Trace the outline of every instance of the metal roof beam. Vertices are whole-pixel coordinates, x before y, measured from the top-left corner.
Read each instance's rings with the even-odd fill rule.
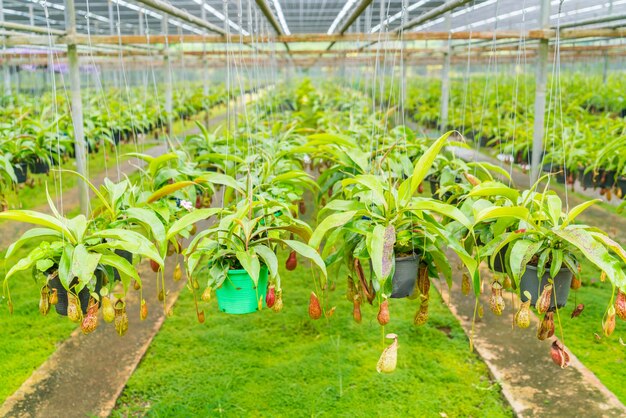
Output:
[[[560,29],[564,29],[577,27],[604,23],[622,20],[626,20],[626,14],[622,14],[620,15],[612,15],[594,18],[587,19],[579,21],[568,23],[558,25]],[[552,27],[556,30],[556,25]]]
[[[393,31],[397,33],[403,32],[416,26],[427,22],[440,16],[456,8],[465,5],[473,0],[450,0],[445,3],[422,14],[411,20],[405,24],[400,26]]]
[[[276,17],[273,13],[266,0],[255,0],[257,5],[265,17],[277,33],[277,34],[281,36],[285,35],[285,34]]]
[[[257,5],[265,17],[280,37],[286,35],[280,24],[270,8],[266,0],[255,0]],[[283,42],[285,47],[286,51],[290,52],[289,46],[287,42]]]
[[[343,25],[342,25],[337,33],[344,34],[347,30],[365,10],[372,2],[372,0],[361,0],[353,12],[348,18]]]
[[[3,27],[7,29],[23,32],[28,32],[40,34],[49,35],[62,36],[66,34],[65,31],[58,30],[54,29],[49,29],[45,27],[40,27],[32,25],[21,24],[12,22],[0,21],[0,27]]]
[[[195,16],[186,11],[173,6],[161,0],[135,0],[138,2],[167,14],[168,15],[182,20],[186,22],[224,36],[226,35],[226,31],[223,29],[213,24]],[[224,19],[228,19],[227,15]]]

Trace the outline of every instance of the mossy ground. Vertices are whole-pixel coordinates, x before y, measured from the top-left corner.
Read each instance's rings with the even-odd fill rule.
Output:
[[[216,300],[201,305],[208,315],[205,324],[197,323],[191,291],[185,289],[177,302],[175,316],[168,319],[150,347],[146,356],[128,383],[112,415],[191,416],[429,416],[511,416],[511,412],[501,397],[499,385],[490,380],[486,366],[469,349],[469,343],[459,324],[433,289],[429,323],[421,327],[413,326],[413,316],[419,302],[410,300],[392,300],[390,304],[391,320],[384,331],[398,333],[400,345],[397,370],[388,376],[376,373],[376,363],[383,349],[382,329],[376,320],[376,307],[363,306],[363,322],[359,325],[352,320],[352,304],[345,299],[345,279],[339,279],[334,292],[328,292],[326,307],[337,306],[335,313],[330,319],[310,320],[307,314],[308,300],[313,284],[310,268],[301,264],[294,272],[283,272],[285,309],[279,314],[267,309],[258,313],[241,316],[231,316],[218,312]]]

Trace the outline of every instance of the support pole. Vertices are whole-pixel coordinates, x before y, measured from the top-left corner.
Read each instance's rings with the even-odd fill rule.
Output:
[[[202,70],[203,92],[204,101],[207,105],[205,108],[205,126],[208,130],[210,127],[210,107],[208,104],[209,89],[208,70],[208,62],[206,54],[206,44],[204,41],[202,44],[202,64],[203,62]],[[203,6],[201,9],[201,19],[206,21],[206,9],[203,4]]]
[[[444,59],[442,71],[441,96],[440,120],[439,127],[442,133],[446,130],[448,125],[449,103],[450,82],[449,78],[451,49],[451,40],[448,39],[447,47],[444,53]],[[447,12],[445,16],[445,21],[448,31],[450,30],[451,26],[450,12]]]
[[[603,56],[603,70],[602,74],[603,84],[606,84],[608,79],[608,73],[609,59],[608,50],[605,50]],[[610,0],[609,5],[608,13],[609,17],[612,13],[613,9],[613,0]],[[624,16],[622,15],[622,17],[626,17]]]
[[[115,36],[116,32],[115,27],[115,21],[113,7],[113,1],[109,0],[108,4],[109,26],[109,32],[112,37]],[[118,78],[118,74],[117,69],[112,70],[113,79],[113,83],[115,88],[118,88],[120,85]]]
[[[167,132],[169,136],[173,135],[173,85],[168,43],[166,41],[163,53],[164,63],[164,68],[163,68],[165,80],[165,109],[167,116]],[[162,22],[162,31],[166,36],[168,33],[168,17],[164,14]]]
[[[74,130],[74,145],[75,151],[76,169],[78,173],[88,178],[86,158],[86,145],[84,135],[80,74],[76,43],[68,43],[67,47],[68,51],[68,59],[71,96],[71,112]],[[65,0],[66,16],[66,29],[70,40],[76,33],[76,20],[74,4],[74,0]],[[89,196],[88,185],[83,181],[78,182],[80,207],[83,214],[87,215],[89,210]]]
[[[531,183],[536,182],[540,174],[543,149],[543,143],[545,124],[546,96],[546,90],[548,66],[549,39],[543,39],[539,41],[537,53],[537,60],[534,113],[533,139],[532,150],[531,173]],[[540,19],[541,26],[544,30],[549,28],[550,5],[550,0],[541,0]]]
[[[4,87],[4,94],[7,98],[11,96],[11,74],[10,67],[7,62],[6,57],[2,62],[2,67]],[[0,22],[4,22],[4,13],[3,0],[0,0]],[[3,37],[3,47],[2,45],[3,50],[6,50],[6,38]]]
[[[406,112],[406,92],[407,88],[406,81],[406,68],[405,55],[406,51],[405,46],[405,42],[401,42],[401,82],[400,86],[401,90],[401,102],[402,118],[401,122],[404,122],[404,116]],[[401,24],[404,25],[408,20],[408,0],[403,0],[402,3],[401,20]],[[404,35],[404,32],[401,33]]]

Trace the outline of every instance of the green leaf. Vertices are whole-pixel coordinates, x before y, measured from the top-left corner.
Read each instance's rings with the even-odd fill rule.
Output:
[[[562,202],[560,198],[556,195],[546,195],[547,213],[551,220],[553,225],[555,226],[559,225],[561,215],[562,207]]]
[[[367,234],[367,241],[368,251],[370,255],[370,259],[372,264],[372,268],[378,281],[382,283],[386,278],[383,274],[383,257],[384,237],[385,227],[379,224],[374,227],[372,232]]]
[[[555,234],[580,250],[584,257],[586,258],[601,270],[605,272],[613,284],[623,289],[626,287],[626,275],[619,264],[618,260],[611,256],[607,249],[588,232],[581,229],[566,229],[562,230],[554,230]]]
[[[178,159],[180,157],[175,153],[167,153],[154,158],[149,161],[149,165],[148,169],[152,177],[154,177],[159,169],[163,164],[172,160]]]
[[[511,272],[516,282],[519,282],[521,276],[525,270],[527,263],[524,262],[531,246],[535,245],[536,243],[532,241],[524,239],[520,239],[515,242],[510,250],[509,261]]]
[[[130,207],[125,212],[127,222],[132,222],[137,223],[144,227],[147,233],[153,237],[159,243],[166,241],[166,235],[165,228],[162,222],[155,212],[149,209]]]
[[[217,184],[226,186],[234,189],[241,194],[245,194],[244,186],[233,177],[225,174],[211,172],[213,173],[207,173],[195,179],[195,183],[202,183],[207,182],[213,184]]]
[[[0,220],[9,220],[33,224],[43,226],[54,230],[62,234],[71,242],[75,244],[77,243],[76,237],[72,233],[66,226],[65,224],[55,217],[42,213],[29,210],[8,210],[0,213]]]
[[[39,259],[41,260],[37,260],[36,265],[37,270],[41,272],[45,272],[54,266],[54,262],[50,259]]]
[[[448,138],[454,131],[449,131],[443,135],[432,144],[414,165],[413,174],[400,185],[398,194],[401,204],[406,203],[415,193],[427,174],[440,151],[444,146]]]
[[[152,203],[164,197],[184,188],[197,185],[197,183],[190,181],[181,181],[175,183],[164,186],[158,190],[148,197],[147,203]]]
[[[358,175],[353,178],[346,179],[342,181],[342,185],[345,186],[353,184],[359,184],[363,186],[367,189],[372,192],[372,198],[375,204],[383,207],[387,210],[387,203],[385,199],[384,192],[384,188],[381,182],[380,178],[373,175],[367,175]]]
[[[278,260],[276,254],[268,247],[264,245],[259,244],[254,246],[255,251],[263,260],[265,264],[268,268],[271,278],[275,278],[279,276]]]
[[[554,248],[556,249],[552,249],[552,257],[550,269],[550,277],[553,278],[558,274],[562,266],[563,262],[563,250]]]
[[[201,209],[196,209],[191,212],[186,214],[182,217],[173,223],[168,230],[166,236],[166,240],[169,240],[176,236],[179,232],[196,223],[202,220],[207,219],[217,214],[223,210],[220,208],[205,208]]]
[[[575,220],[577,216],[578,216],[584,211],[591,206],[597,203],[601,202],[601,199],[593,199],[595,200],[586,201],[576,206],[569,211],[567,215],[566,219],[562,225],[561,224],[561,229],[565,228],[569,224]]]
[[[259,259],[252,249],[246,251],[240,251],[236,252],[236,256],[242,266],[250,276],[256,287],[258,283],[260,274],[260,264]]]
[[[12,275],[19,271],[26,270],[30,268],[36,263],[46,257],[48,256],[45,251],[39,247],[35,247],[26,257],[19,259],[17,263],[13,265],[7,273],[5,277],[5,281],[9,279]]]
[[[421,198],[416,198],[411,201],[407,209],[413,211],[419,210],[420,211],[428,211],[437,213],[448,217],[459,222],[467,229],[472,230],[472,225],[468,218],[458,209],[454,206],[449,204],[431,199],[422,200]]]
[[[15,252],[30,241],[32,240],[37,242],[46,238],[53,238],[56,240],[61,240],[63,235],[59,232],[52,229],[46,228],[33,228],[28,230],[16,241],[9,246],[5,255],[5,260],[13,256]]]
[[[67,228],[73,233],[77,240],[77,242],[83,241],[84,236],[87,230],[87,219],[84,215],[80,214],[72,218],[67,220],[66,223]]]
[[[83,244],[80,244],[75,247],[72,258],[71,275],[78,278],[80,282],[85,283],[90,281],[98,264],[102,254],[88,252]]]
[[[528,221],[530,214],[527,208],[523,207],[496,207],[489,208],[481,211],[475,218],[475,225],[488,220],[503,218],[511,218],[518,219],[524,221]]]
[[[116,254],[102,254],[100,260],[100,264],[101,264],[115,268],[118,272],[121,280],[124,287],[125,292],[128,290],[131,280],[136,280],[141,286],[141,279],[136,270],[134,266],[128,262],[125,258],[121,257]]]
[[[347,211],[349,212],[337,213],[329,216],[322,221],[315,230],[309,241],[309,245],[314,248],[319,248],[320,244],[326,233],[330,230],[344,225],[351,220],[358,211]]]
[[[626,264],[626,251],[620,244],[613,240],[603,233],[595,232],[590,232],[590,235],[617,254]]]
[[[64,249],[60,260],[58,272],[60,281],[67,290],[69,287],[74,278],[71,271],[72,265],[74,247],[70,245],[65,245]]]
[[[354,139],[348,136],[339,134],[320,133],[318,134],[309,135],[309,139],[310,143],[317,144],[328,144],[344,146],[348,148],[354,148],[355,144]]]
[[[501,183],[493,181],[487,181],[473,187],[471,191],[468,194],[468,196],[473,197],[494,197],[501,196],[505,197],[514,203],[517,203],[519,196],[519,192],[516,190]]]
[[[134,231],[119,229],[107,229],[92,234],[89,238],[100,238],[107,239],[108,242],[94,246],[91,250],[106,254],[106,250],[115,249],[125,250],[137,255],[148,258],[154,261],[162,267],[164,264],[163,259],[152,242],[142,235]]]

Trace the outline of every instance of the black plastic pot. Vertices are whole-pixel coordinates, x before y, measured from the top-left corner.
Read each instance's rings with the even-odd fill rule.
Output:
[[[13,164],[13,168],[17,181],[18,184],[22,184],[26,182],[27,179],[28,165],[27,163],[18,163],[14,165]]]
[[[112,137],[115,145],[119,145],[120,142],[122,138],[122,133],[120,130],[116,129],[115,128],[112,132]]]
[[[612,188],[616,183],[616,175],[617,175],[616,171],[612,170],[600,170],[599,174],[598,183],[598,187],[607,188]]]
[[[132,264],[133,260],[133,255],[130,251],[116,249],[114,252],[119,256],[123,258],[127,261]],[[114,281],[119,281],[121,278],[117,269],[113,268],[114,277]]]
[[[443,201],[448,202],[453,195],[452,193],[448,191],[441,196],[439,192],[440,186],[440,179],[435,177],[430,176],[428,179],[432,196],[435,199]],[[455,180],[456,183],[460,183],[461,179],[457,177]],[[456,199],[449,203],[454,204],[457,203]]]
[[[541,294],[544,288],[549,282],[550,275],[548,266],[546,272],[540,282],[537,273],[537,267],[528,264],[525,271],[520,280],[520,294],[522,302],[526,302],[528,299],[524,294],[525,290],[529,292],[531,296],[531,304],[535,305],[538,298]],[[573,274],[568,268],[562,268],[553,279],[553,285],[550,310],[554,310],[558,306],[559,310],[566,305],[570,290]]]
[[[392,280],[392,291],[391,298],[405,298],[413,294],[417,280],[419,268],[420,256],[416,254],[404,257],[397,257],[395,260],[395,271]]]
[[[68,293],[57,275],[54,279],[48,281],[48,285],[53,289],[57,289],[58,303],[55,305],[55,309],[58,314],[63,316],[67,316],[68,302]],[[88,306],[90,295],[89,289],[85,287],[77,295],[80,302],[82,313],[86,314]],[[102,285],[103,273],[98,268],[95,273],[96,279],[96,292],[99,293]],[[75,279],[70,283],[70,288],[77,284],[79,280]]]
[[[585,168],[579,168],[579,180],[584,189],[591,188],[595,187],[593,177],[594,179],[594,175],[593,171],[585,172]]]
[[[33,174],[48,174],[50,170],[50,166],[49,161],[47,161],[39,158],[33,162],[29,163],[28,168]]]
[[[507,253],[509,244],[506,244],[496,255],[495,253],[493,271],[495,272],[502,273],[506,273],[505,259],[506,253]]]
[[[551,173],[555,174],[555,178],[557,182],[561,184],[565,184],[566,180],[566,176],[567,169],[562,166],[558,165],[545,164],[542,168],[542,171],[547,173]]]

